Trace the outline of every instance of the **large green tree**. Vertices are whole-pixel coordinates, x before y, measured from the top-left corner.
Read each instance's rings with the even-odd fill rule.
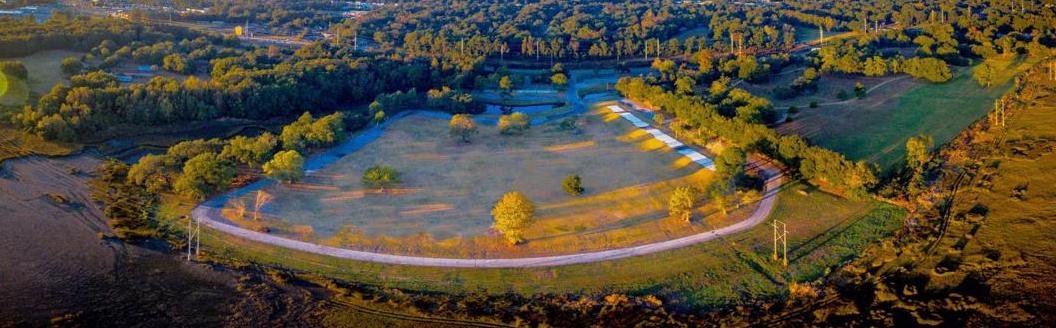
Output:
[[[305,160],[301,154],[294,150],[287,150],[276,153],[272,159],[263,165],[263,170],[266,176],[273,179],[285,182],[291,182],[299,180],[304,177],[304,166]]]
[[[220,190],[230,184],[236,173],[235,167],[231,162],[219,159],[217,153],[207,152],[198,155],[190,159],[185,163],[181,174],[176,180],[174,184],[175,190],[184,195],[198,200],[202,200],[210,194]]]

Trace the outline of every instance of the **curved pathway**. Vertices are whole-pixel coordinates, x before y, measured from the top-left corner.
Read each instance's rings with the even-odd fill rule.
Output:
[[[390,264],[439,267],[492,268],[540,267],[598,262],[624,258],[660,252],[689,246],[744,231],[764,222],[772,210],[783,179],[779,171],[772,164],[764,163],[760,167],[767,179],[764,196],[751,216],[745,220],[729,226],[676,239],[630,247],[603,251],[542,257],[491,259],[471,259],[406,256],[353,250],[327,246],[270,235],[221,222],[220,208],[202,205],[194,209],[192,213],[193,217],[201,220],[203,225],[219,231],[249,240],[310,253],[354,260]]]
[[[543,267],[597,262],[650,254],[685,247],[741,232],[763,223],[773,209],[783,179],[779,169],[768,162],[759,162],[757,167],[766,179],[764,195],[755,210],[747,219],[729,226],[675,239],[630,247],[602,251],[542,257],[489,259],[469,259],[410,256],[360,251],[328,246],[290,239],[246,229],[229,223],[221,216],[221,209],[227,199],[260,189],[267,185],[269,180],[262,180],[201,204],[192,211],[192,216],[208,227],[238,237],[266,244],[310,253],[360,261],[389,264],[438,267],[489,268]],[[380,134],[385,124],[369,129],[347,143],[308,161],[306,168],[309,173],[354,151]],[[569,101],[576,108],[572,112],[583,112],[588,108],[578,96],[573,86],[567,92]]]

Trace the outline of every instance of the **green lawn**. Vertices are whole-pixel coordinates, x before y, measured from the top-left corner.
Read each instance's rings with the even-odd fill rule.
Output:
[[[814,109],[804,109],[803,117],[796,124],[808,129],[817,129],[808,136],[812,142],[841,153],[854,160],[865,160],[877,164],[886,169],[899,162],[904,156],[905,143],[910,137],[921,134],[932,135],[937,146],[949,140],[966,127],[985,115],[993,107],[993,101],[1001,96],[1010,86],[1011,77],[1034,64],[1034,60],[993,60],[1002,73],[994,87],[984,88],[974,80],[970,69],[960,69],[951,81],[939,84],[924,83],[899,95],[883,94],[889,91],[881,88],[860,102]],[[872,102],[872,97],[891,97],[891,99],[877,102]]]

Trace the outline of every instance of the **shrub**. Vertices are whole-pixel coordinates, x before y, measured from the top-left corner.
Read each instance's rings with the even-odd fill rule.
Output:
[[[566,177],[563,181],[563,188],[566,193],[570,195],[575,196],[581,195],[585,191],[581,184],[581,177],[577,175],[571,175]]]
[[[499,132],[504,135],[519,134],[530,128],[530,118],[525,113],[516,112],[509,115],[503,115],[499,118],[498,125]]]
[[[66,57],[60,64],[61,71],[68,76],[79,74],[83,70],[83,66],[82,62],[78,59],[74,57]]]
[[[677,188],[676,187],[669,200],[669,214],[673,217],[682,218],[685,222],[690,222],[697,191],[691,187],[682,186]]]
[[[568,79],[566,75],[562,73],[557,73],[551,76],[551,83],[555,86],[559,87],[563,87],[567,86],[568,82]]]
[[[364,184],[370,187],[383,189],[399,183],[400,175],[398,171],[391,167],[382,165],[378,165],[367,169],[364,173],[362,179]]]

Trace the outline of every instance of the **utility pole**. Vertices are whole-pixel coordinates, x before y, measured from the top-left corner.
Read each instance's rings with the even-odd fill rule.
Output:
[[[190,261],[192,260],[192,253],[194,258],[198,258],[200,255],[200,218],[188,217],[188,221],[187,234],[188,238],[187,245],[187,260]],[[193,247],[193,253],[191,252]]]
[[[820,41],[819,43],[824,43],[824,30],[822,25],[819,25]]]
[[[773,232],[773,249],[772,258],[774,261],[778,260],[778,241],[781,240],[782,256],[782,260],[783,266],[788,266],[787,251],[787,227],[785,223],[781,221],[775,220],[772,222]],[[780,226],[780,232],[778,227]]]

